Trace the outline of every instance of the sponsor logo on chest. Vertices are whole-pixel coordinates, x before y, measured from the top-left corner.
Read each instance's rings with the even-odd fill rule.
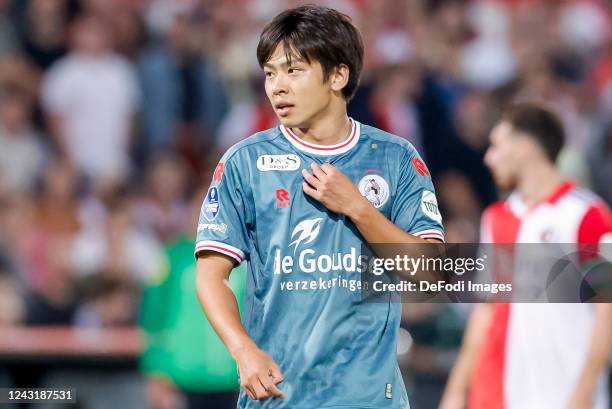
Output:
[[[291,234],[288,247],[290,251],[286,254],[280,249],[276,249],[274,253],[274,265],[273,274],[277,275],[284,274],[290,274],[297,270],[303,273],[355,272],[363,272],[367,266],[365,255],[359,255],[359,249],[352,246],[348,252],[337,251],[332,253],[320,252],[310,246],[318,239],[324,222],[324,218],[304,219],[296,225]]]
[[[271,171],[294,171],[300,169],[301,163],[299,156],[292,154],[270,155],[266,154],[258,157],[257,162],[257,169],[262,172]]]
[[[285,208],[289,206],[291,202],[290,196],[289,192],[285,189],[281,188],[277,189],[276,190],[276,202],[275,207],[278,208]]]

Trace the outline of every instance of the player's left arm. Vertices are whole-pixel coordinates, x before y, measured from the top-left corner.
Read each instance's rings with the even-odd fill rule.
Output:
[[[394,224],[372,205],[366,198],[362,196],[358,189],[347,176],[333,166],[327,163],[321,166],[314,163],[311,165],[312,173],[303,169],[303,189],[305,193],[325,205],[327,209],[350,218],[368,243],[386,243],[390,244],[405,243],[413,243],[417,244],[429,242],[440,243],[438,238],[421,238],[407,232]]]
[[[590,346],[586,361],[569,401],[566,406],[567,409],[591,409],[595,403],[594,399],[599,381],[603,372],[608,364],[608,358],[610,354],[610,346],[612,343],[612,304],[599,303],[594,305],[594,318],[593,328],[590,339]]]
[[[566,408],[593,408],[597,385],[608,363],[611,351],[612,339],[612,304],[606,303],[596,303],[594,307],[594,317],[593,328],[590,338],[590,345],[586,360],[575,387]],[[578,231],[577,242],[581,251],[581,262],[586,265],[599,257],[600,252],[604,251],[600,245],[606,242],[605,238],[612,233],[612,216],[609,209],[602,203],[597,203],[588,210],[580,224]]]

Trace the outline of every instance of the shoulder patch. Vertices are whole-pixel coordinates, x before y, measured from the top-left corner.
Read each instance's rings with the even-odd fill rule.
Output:
[[[205,218],[209,221],[213,221],[216,217],[219,211],[220,207],[219,192],[217,187],[213,186],[208,189],[208,190],[204,204],[203,209],[203,214]]]
[[[434,192],[425,189],[422,193],[421,204],[421,209],[425,215],[426,215],[431,219],[439,223],[443,222],[442,221],[442,217],[439,210],[437,200]]]
[[[419,175],[424,176],[430,176],[430,173],[424,162],[418,157],[414,157],[411,162],[414,167],[419,174]]]

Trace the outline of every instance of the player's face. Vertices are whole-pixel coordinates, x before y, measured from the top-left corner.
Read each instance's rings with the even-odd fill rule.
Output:
[[[490,137],[490,145],[486,152],[484,160],[486,165],[491,171],[498,187],[504,190],[510,190],[515,188],[521,164],[522,140],[514,135],[511,125],[505,122],[502,122],[493,128]]]
[[[297,57],[292,57],[290,65],[283,48],[280,44],[264,67],[266,93],[278,118],[282,124],[288,127],[294,127],[307,128],[329,108],[333,93],[330,81],[324,81],[322,66],[316,61],[307,62]]]

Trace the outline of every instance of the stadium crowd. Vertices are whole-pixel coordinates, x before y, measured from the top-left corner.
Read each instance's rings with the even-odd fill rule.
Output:
[[[167,248],[194,236],[199,206],[217,160],[228,147],[255,132],[274,126],[277,121],[263,91],[263,74],[256,61],[255,48],[263,24],[281,10],[303,2],[286,0],[0,0],[0,325],[68,325],[98,328],[138,324],[142,292],[168,270]],[[348,108],[352,118],[405,137],[421,152],[433,176],[449,242],[478,242],[480,211],[498,197],[491,176],[482,161],[491,127],[505,103],[522,100],[541,101],[561,116],[569,136],[559,164],[564,174],[581,182],[612,203],[612,2],[604,0],[410,0],[334,0],[326,3],[350,15],[363,34],[367,54],[361,87]],[[419,305],[406,308],[404,325],[410,332],[411,351],[400,355],[415,409],[435,407],[461,337],[468,307]]]

